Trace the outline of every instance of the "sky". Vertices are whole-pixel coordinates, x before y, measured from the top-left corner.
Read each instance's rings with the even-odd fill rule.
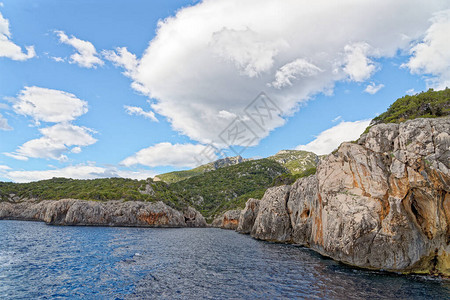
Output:
[[[387,0],[343,1],[209,0],[204,1],[80,0],[0,0],[0,181],[26,182],[59,177],[82,179],[113,177],[143,179],[170,171],[188,169],[222,157],[240,155],[247,158],[267,157],[285,149],[308,150],[320,155],[330,153],[343,142],[357,139],[376,115],[385,111],[396,99],[432,88],[438,90],[450,85],[450,1]]]

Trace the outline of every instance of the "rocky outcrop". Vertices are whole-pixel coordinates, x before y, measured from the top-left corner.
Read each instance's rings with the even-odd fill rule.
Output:
[[[241,210],[230,210],[215,218],[210,226],[219,228],[226,229],[236,230],[238,226],[241,212]]]
[[[259,210],[253,227],[251,233],[252,236],[256,238],[271,241],[285,242],[290,240],[292,231],[291,229],[289,217],[287,209],[287,201],[289,197],[290,190],[290,186],[280,186],[267,190],[260,203]]]
[[[251,233],[254,223],[258,213],[259,209],[260,200],[251,198],[247,201],[245,209],[242,210],[240,214],[239,219],[238,226],[236,230],[241,233],[247,234]]]
[[[315,175],[299,179],[294,185],[277,187],[268,190],[261,201],[251,232],[252,237],[265,240],[294,243],[307,246],[329,257],[358,267],[404,272],[450,275],[450,118],[435,119],[418,119],[399,124],[381,124],[373,127],[355,143],[343,143],[336,152],[321,159]],[[246,222],[245,227],[249,228],[248,219],[240,218]],[[244,227],[244,222],[238,226]]]
[[[121,201],[110,201],[106,202],[90,201],[71,199],[65,199],[56,201],[49,200],[38,202],[29,201],[18,203],[0,202],[0,219],[10,219],[43,221],[49,224],[56,225],[75,225],[98,226],[131,226],[154,227],[202,227],[206,226],[205,219],[194,209],[190,207],[183,213],[171,208],[162,202],[148,203],[150,202],[129,201],[125,202]]]
[[[184,216],[185,222],[187,227],[205,227],[206,225],[206,221],[202,214],[193,208],[189,206],[184,212]]]

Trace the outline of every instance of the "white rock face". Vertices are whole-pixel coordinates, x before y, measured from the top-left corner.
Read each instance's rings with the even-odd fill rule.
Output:
[[[258,214],[259,208],[260,200],[251,198],[246,202],[246,207],[241,212],[239,217],[238,226],[236,230],[241,233],[247,234],[251,233],[255,220]]]
[[[450,117],[438,119],[418,119],[399,124],[382,124],[372,127],[368,133],[359,139],[358,143],[343,143],[337,152],[321,159],[315,175],[300,179],[290,187],[286,186],[269,189],[261,201],[251,232],[252,237],[265,240],[302,244],[342,262],[361,267],[395,271],[450,275]]]
[[[26,202],[15,204],[4,202],[0,202],[0,219],[8,219],[31,220],[43,221],[49,224],[56,225],[81,225],[104,226],[131,226],[154,227],[202,227],[206,226],[205,220],[198,211],[190,207],[183,213],[171,208],[162,202],[148,203],[150,202],[130,201],[125,202],[119,201],[110,201],[106,202],[88,201],[72,199],[65,199],[56,201],[48,200],[36,203],[34,202]]]

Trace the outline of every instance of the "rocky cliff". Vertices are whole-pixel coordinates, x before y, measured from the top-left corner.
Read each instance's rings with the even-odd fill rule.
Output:
[[[0,202],[0,219],[10,219],[43,221],[49,224],[56,225],[81,225],[104,226],[125,226],[160,227],[202,227],[206,226],[205,220],[199,212],[190,207],[183,213],[171,208],[162,202],[157,202],[153,203],[149,202],[131,201],[110,201],[104,202],[79,200],[73,199],[65,199],[56,201],[48,200],[39,202],[31,201],[25,201],[18,203]]]
[[[236,230],[238,227],[241,210],[230,210],[215,218],[211,224],[212,227],[216,227],[218,228]]]
[[[348,264],[371,269],[383,269],[397,272],[438,274],[450,276],[450,118],[417,119],[398,124],[382,124],[374,126],[355,143],[343,143],[336,152],[321,159],[315,175],[299,179],[291,186],[274,187],[268,190],[260,202],[251,198],[239,217],[238,232],[250,233],[253,237],[264,240],[294,243],[307,246],[325,255]]]

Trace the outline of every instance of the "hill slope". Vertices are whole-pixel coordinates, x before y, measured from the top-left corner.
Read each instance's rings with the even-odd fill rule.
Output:
[[[281,150],[276,154],[267,158],[270,160],[273,160],[279,163],[289,170],[290,173],[294,175],[302,173],[309,169],[316,167],[318,160],[318,156],[311,152],[296,150]]]
[[[261,159],[241,163],[236,165],[221,168],[181,181],[171,184],[170,189],[178,194],[182,197],[203,214],[205,218],[210,219],[216,214],[225,210],[244,206],[247,199],[253,195],[261,197],[264,191],[271,186],[275,178],[283,174],[289,174],[288,170],[275,161],[268,159]]]
[[[190,170],[178,171],[171,172],[158,175],[155,177],[155,181],[160,180],[170,184],[190,178],[194,176],[200,175],[206,172],[212,171],[221,168],[241,163],[249,160],[250,159],[245,159],[240,156],[236,156],[234,157],[228,157],[206,164],[200,166]]]

